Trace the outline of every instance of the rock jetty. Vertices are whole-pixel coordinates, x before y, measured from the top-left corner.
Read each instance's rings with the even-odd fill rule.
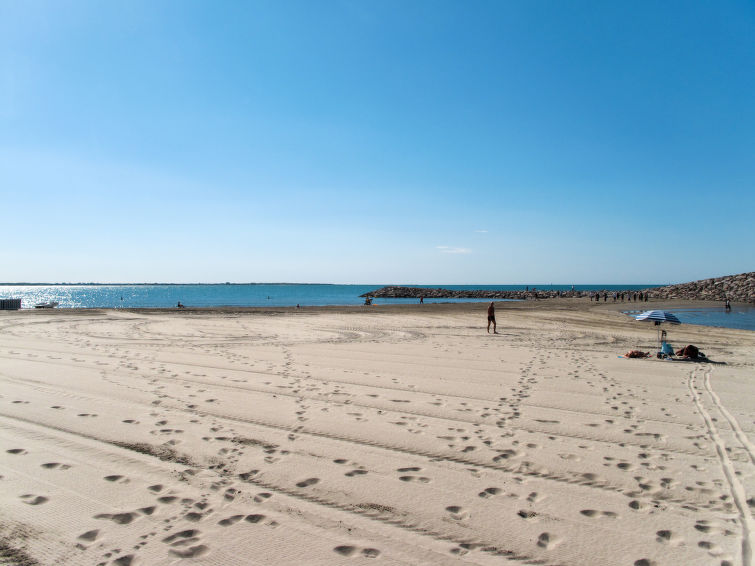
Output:
[[[366,297],[387,298],[419,298],[423,297],[427,299],[452,298],[483,299],[513,299],[518,300],[550,298],[559,296],[568,297],[577,297],[588,296],[589,292],[584,291],[564,292],[546,290],[514,291],[488,290],[484,289],[474,290],[455,290],[440,288],[430,288],[391,286],[387,286],[372,292],[366,293],[360,296]]]
[[[452,298],[504,300],[502,299],[524,300],[566,297],[588,297],[597,293],[607,293],[609,297],[616,293],[647,293],[653,299],[675,299],[723,301],[727,299],[733,302],[744,302],[755,303],[755,272],[696,281],[688,283],[638,290],[634,289],[622,291],[601,289],[566,291],[546,290],[539,289],[508,291],[479,289],[475,290],[455,290],[440,288],[389,286],[361,295],[363,297],[390,298],[425,298],[429,299]]]
[[[651,297],[666,299],[677,299],[723,301],[727,299],[733,302],[755,303],[755,271],[736,275],[700,280],[688,283],[667,286],[648,290]]]

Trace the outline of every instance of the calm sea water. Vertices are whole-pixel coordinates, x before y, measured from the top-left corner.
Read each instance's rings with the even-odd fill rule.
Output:
[[[382,284],[366,285],[304,284],[211,284],[142,285],[0,285],[0,298],[20,298],[24,309],[33,308],[35,304],[56,301],[60,308],[104,308],[175,307],[179,301],[188,307],[243,306],[291,306],[360,305],[365,300],[359,295],[381,288]],[[727,312],[722,308],[684,309],[670,309],[685,323],[755,330],[755,307],[738,306]],[[469,289],[524,290],[524,285],[415,285],[428,288]],[[575,290],[637,290],[658,286],[653,284],[639,285],[574,285]],[[375,299],[375,304],[404,304],[417,303],[416,299],[386,299]],[[536,287],[541,290],[570,290],[572,285],[544,285]],[[426,302],[475,302],[479,299],[426,299]]]
[[[731,311],[726,311],[723,307],[686,309],[664,309],[675,314],[682,323],[716,327],[731,328],[749,330],[755,330],[755,306],[732,306]],[[631,316],[645,311],[638,310],[636,311],[624,311]]]
[[[0,285],[0,298],[22,298],[22,308],[33,308],[34,304],[57,301],[60,308],[106,308],[175,307],[179,301],[187,307],[243,306],[293,306],[358,305],[364,302],[360,295],[380,288],[385,285],[285,284],[214,284],[147,285]],[[464,290],[469,289],[524,290],[525,285],[442,285],[443,288]],[[644,289],[654,285],[576,285],[575,290],[589,290],[598,289],[615,290]],[[376,304],[416,303],[417,299],[376,299]],[[570,290],[572,285],[536,286],[542,290]],[[439,299],[434,302],[472,302],[476,299]],[[432,288],[442,286],[416,285],[420,287]]]

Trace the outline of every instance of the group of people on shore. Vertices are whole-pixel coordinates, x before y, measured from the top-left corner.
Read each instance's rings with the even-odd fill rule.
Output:
[[[648,302],[649,293],[637,292],[632,293],[628,292],[614,292],[612,295],[614,304],[619,300],[630,302]],[[591,301],[599,302],[601,299],[601,292],[590,292],[590,299]],[[609,294],[605,290],[602,294],[602,298],[604,302],[607,302]]]

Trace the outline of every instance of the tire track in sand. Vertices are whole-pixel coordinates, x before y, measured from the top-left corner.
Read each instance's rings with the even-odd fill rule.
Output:
[[[749,511],[746,493],[743,486],[737,478],[734,467],[728,456],[726,444],[719,434],[711,416],[704,406],[695,388],[696,377],[701,367],[699,366],[690,372],[688,380],[688,387],[691,393],[696,407],[704,421],[709,435],[715,446],[716,452],[724,475],[729,485],[731,494],[739,514],[742,533],[741,553],[742,559],[742,566],[752,566],[752,557],[751,536],[755,528],[755,523]],[[705,387],[710,393],[709,373],[705,373]],[[712,396],[717,407],[721,409],[720,399]]]
[[[706,390],[713,400],[717,408],[729,423],[735,435],[745,450],[748,454],[751,463],[755,464],[755,446],[749,440],[736,419],[724,406],[716,393],[714,392],[710,383],[710,370],[706,370],[704,374],[704,383]]]

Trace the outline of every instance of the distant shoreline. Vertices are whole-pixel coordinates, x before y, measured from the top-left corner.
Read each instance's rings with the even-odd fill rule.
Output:
[[[372,284],[342,283],[302,283],[280,282],[253,282],[241,283],[235,282],[199,283],[171,283],[167,282],[111,283],[82,282],[74,283],[18,282],[0,282],[0,286],[239,286],[262,285],[344,285],[363,286]]]

